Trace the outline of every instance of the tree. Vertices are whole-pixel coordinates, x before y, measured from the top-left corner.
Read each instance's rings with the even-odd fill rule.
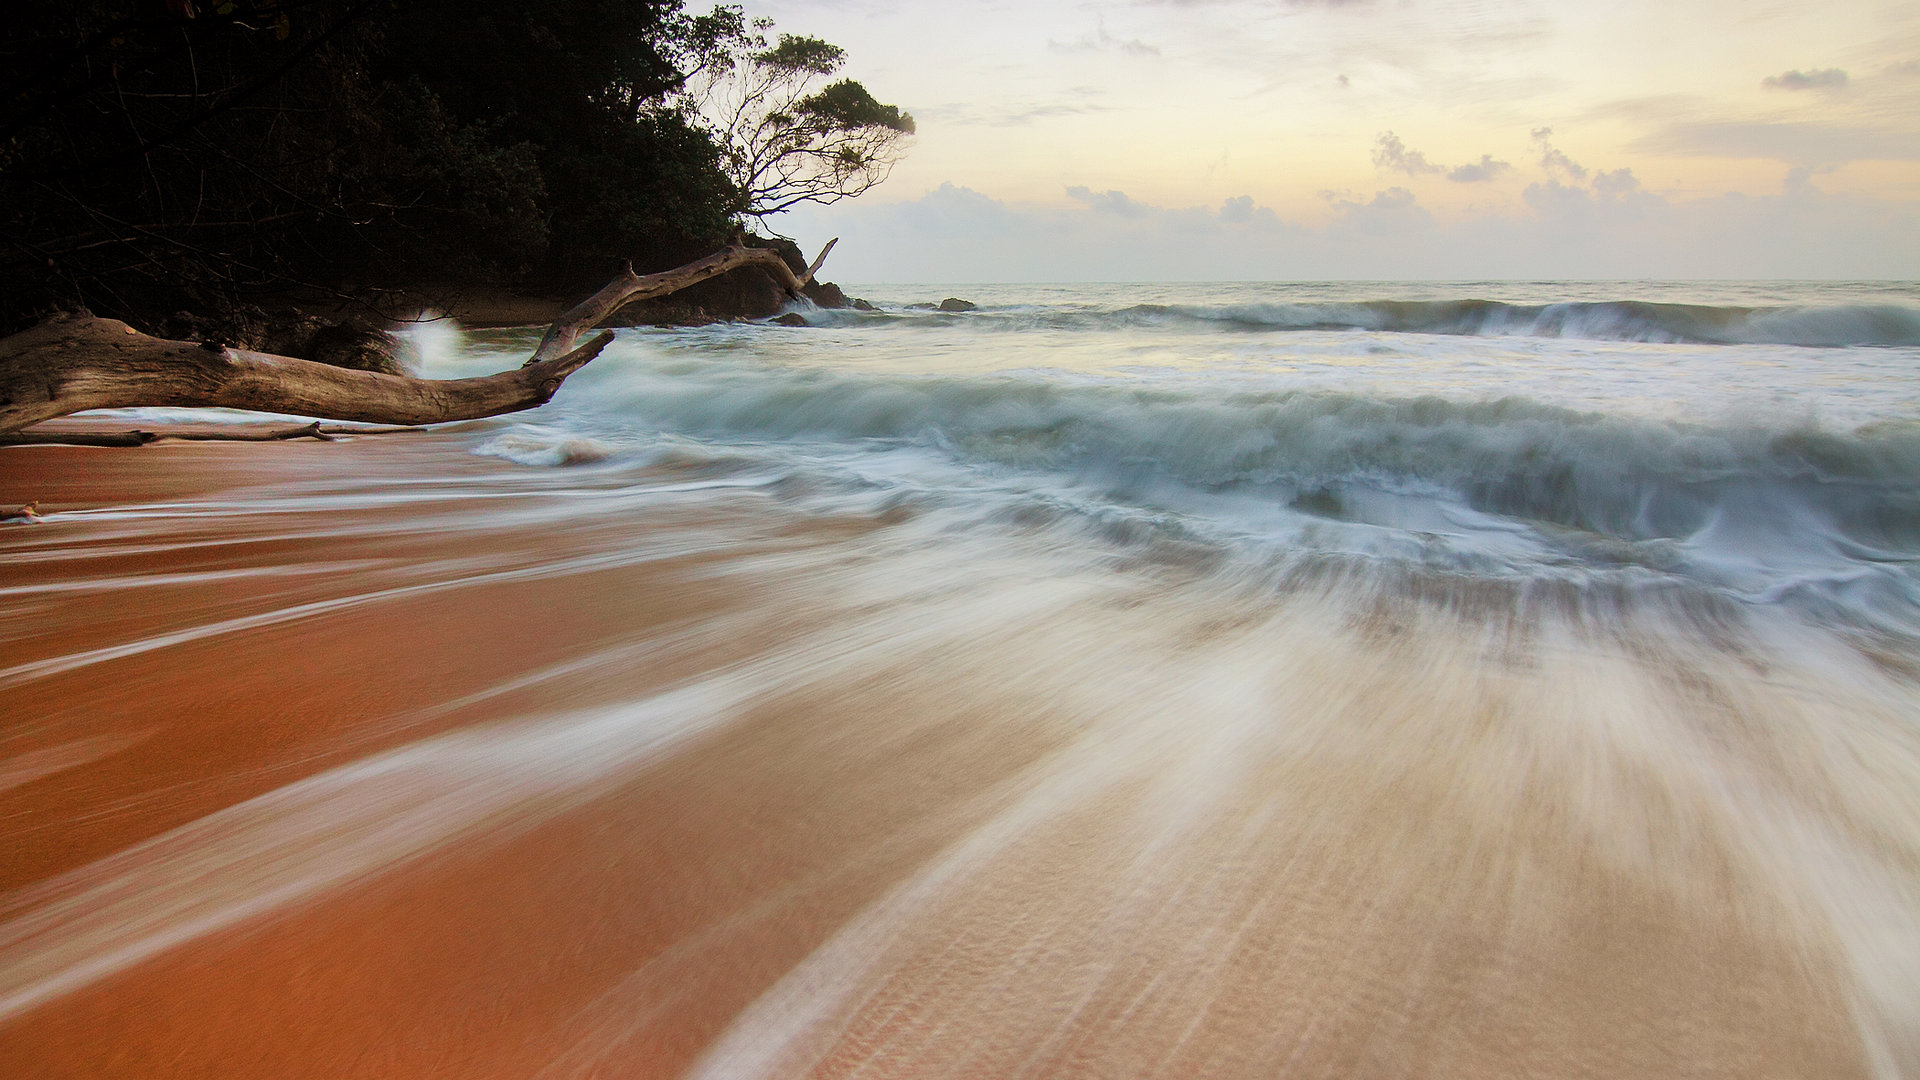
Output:
[[[737,7],[725,6],[688,23],[689,77],[681,98],[689,115],[709,132],[720,148],[722,166],[740,190],[749,216],[764,217],[805,202],[830,203],[861,194],[886,179],[915,129],[912,116],[876,100],[859,82],[844,78],[828,82],[845,64],[845,50],[819,39],[782,33],[771,47],[763,34],[772,27],[769,19],[746,21]]]

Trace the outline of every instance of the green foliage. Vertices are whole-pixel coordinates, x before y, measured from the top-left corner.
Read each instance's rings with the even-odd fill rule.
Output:
[[[808,74],[828,75],[838,71],[845,61],[845,50],[818,39],[782,33],[777,45],[751,56],[755,65],[792,76]]]
[[[837,74],[845,64],[845,50],[816,38],[784,33],[769,47],[762,32],[771,27],[763,22],[748,23],[736,8],[716,8],[716,28],[682,97],[686,113],[719,144],[721,165],[741,191],[746,211],[751,216],[769,216],[803,202],[829,203],[863,193],[886,178],[915,129],[911,115],[878,101],[858,82],[844,78],[815,90],[819,80]]]
[[[416,77],[392,93],[388,152],[378,160],[379,174],[356,178],[364,188],[384,187],[397,193],[410,209],[391,221],[396,235],[387,244],[408,263],[445,266],[456,260],[468,266],[477,279],[490,282],[510,281],[526,274],[549,242],[548,193],[534,145],[526,141],[501,146],[493,126],[476,122],[463,123],[450,116],[437,96]]]
[[[800,101],[797,106],[797,111],[823,126],[840,131],[856,131],[866,128],[882,128],[901,134],[912,134],[915,129],[913,118],[895,106],[880,104],[860,83],[850,80],[841,80]]]

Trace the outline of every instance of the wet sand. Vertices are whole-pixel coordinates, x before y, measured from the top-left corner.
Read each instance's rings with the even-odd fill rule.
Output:
[[[1915,886],[1920,874],[1913,686],[1844,653],[1729,651],[1652,621],[1628,634],[1544,618],[1513,626],[1435,605],[1388,605],[1355,586],[1286,593],[1060,558],[1041,544],[959,544],[896,516],[824,519],[698,473],[523,470],[471,455],[457,432],[333,443],[0,449],[0,503],[38,501],[50,520],[0,534],[0,1075],[45,1077],[1134,1076],[1851,1076],[1911,1074],[1916,1065]]]

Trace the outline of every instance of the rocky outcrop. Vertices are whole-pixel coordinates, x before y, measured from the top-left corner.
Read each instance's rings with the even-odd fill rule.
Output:
[[[815,282],[809,284],[804,295],[817,306],[823,308],[843,308],[855,306],[836,283],[829,282]]]
[[[630,304],[617,313],[611,322],[620,325],[697,325],[736,320],[765,320],[778,314],[788,301],[787,294],[769,271],[756,267],[745,267],[689,288],[671,298]],[[746,237],[746,247],[775,249],[795,274],[804,274],[808,262],[793,241]],[[832,282],[808,282],[802,295],[821,308],[842,308],[856,305]]]
[[[965,312],[976,310],[977,305],[964,299],[950,297],[941,301],[938,307],[939,311],[952,313]]]

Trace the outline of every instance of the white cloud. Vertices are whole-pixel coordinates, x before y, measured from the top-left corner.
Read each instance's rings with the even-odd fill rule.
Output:
[[[1487,182],[1502,174],[1511,170],[1512,166],[1508,162],[1495,160],[1488,154],[1483,154],[1480,161],[1467,163],[1454,167],[1447,172],[1447,178],[1452,181],[1462,183]]]
[[[1451,181],[1462,183],[1486,182],[1511,169],[1509,162],[1494,160],[1490,154],[1483,154],[1479,161],[1450,167],[1429,161],[1423,152],[1409,149],[1397,135],[1389,131],[1378,136],[1372,155],[1372,161],[1377,171],[1400,172],[1415,178],[1425,175],[1443,174]]]
[[[1444,172],[1444,167],[1429,162],[1422,152],[1408,149],[1400,137],[1389,131],[1378,136],[1371,158],[1376,169],[1386,172],[1401,172],[1413,177]]]
[[[1076,187],[1066,204],[1008,203],[949,183],[912,200],[809,207],[777,222],[811,250],[830,236],[842,236],[830,275],[843,282],[1116,281],[1213,280],[1700,278],[1920,278],[1920,213],[1909,205],[1825,194],[1813,185],[1811,171],[1793,172],[1779,194],[1673,201],[1644,189],[1629,169],[1593,172],[1579,180],[1561,170],[1525,187],[1518,209],[1441,221],[1404,187],[1328,199],[1329,219],[1314,225],[1288,220],[1245,195],[1229,198],[1217,208],[1155,206],[1117,191]]]
[[[1159,56],[1161,51],[1158,47],[1138,38],[1122,39],[1112,36],[1102,24],[1094,34],[1065,42],[1050,39],[1047,43],[1049,51],[1063,54],[1111,52],[1115,51],[1134,56]]]
[[[1645,153],[1775,160],[1795,164],[1875,160],[1920,161],[1920,132],[1909,127],[1897,128],[1835,122],[1787,121],[1726,121],[1704,120],[1675,122],[1652,131],[1629,144],[1628,150]]]
[[[1112,106],[1090,101],[1059,102],[1043,103],[1027,101],[984,106],[972,103],[948,103],[930,106],[917,106],[910,110],[923,131],[930,125],[1005,127],[1028,126],[1037,121],[1066,119],[1113,111]]]
[[[1564,153],[1553,146],[1551,140],[1553,132],[1548,126],[1531,130],[1531,141],[1540,151],[1539,166],[1551,174],[1560,175],[1575,181],[1585,181],[1587,170]]]
[[[1763,88],[1795,91],[1810,90],[1840,89],[1847,86],[1849,79],[1847,72],[1837,68],[1806,71],[1790,70],[1779,75],[1765,77],[1762,81]]]
[[[1066,189],[1066,196],[1090,207],[1097,213],[1111,214],[1123,217],[1142,217],[1152,209],[1131,199],[1122,192],[1115,190],[1095,192],[1084,186],[1073,186]]]

